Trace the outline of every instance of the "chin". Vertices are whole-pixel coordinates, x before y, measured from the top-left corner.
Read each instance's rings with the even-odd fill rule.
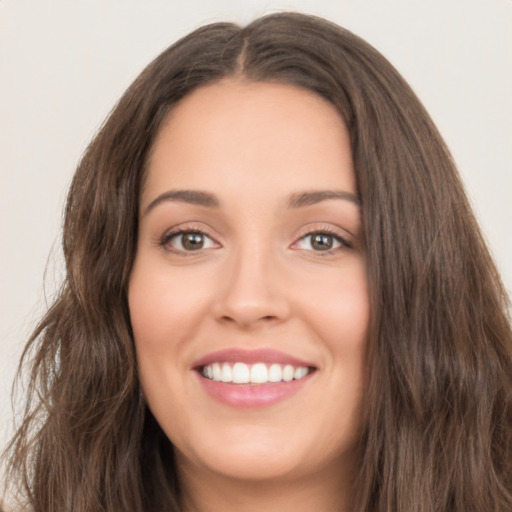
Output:
[[[339,464],[341,468],[348,459],[353,460],[353,440],[346,440],[345,449],[335,451],[330,452],[331,446],[318,446],[318,439],[307,432],[296,432],[291,435],[288,428],[271,428],[260,425],[240,425],[235,427],[226,428],[221,435],[218,429],[213,435],[203,436],[199,439],[190,438],[184,452],[178,454],[178,463],[193,468],[194,472],[206,470],[205,475],[209,474],[226,479],[252,481],[285,480],[289,478],[299,478],[319,472],[325,467],[332,467]]]
[[[202,453],[196,453],[194,459],[210,473],[226,478],[234,480],[256,481],[281,479],[300,472],[301,463],[297,453],[292,450],[284,450],[275,445],[261,443],[248,445],[242,443],[229,446],[220,453],[218,449],[212,450],[205,449]],[[178,463],[182,462],[178,458]]]

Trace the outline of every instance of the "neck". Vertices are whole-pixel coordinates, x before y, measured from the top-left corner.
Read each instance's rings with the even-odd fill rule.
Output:
[[[289,477],[255,480],[239,480],[213,473],[197,471],[198,468],[182,468],[179,472],[182,507],[183,512],[238,512],[242,510],[246,512],[308,512],[343,512],[347,510],[350,497],[351,479],[348,475],[340,474],[339,468],[335,471],[324,471],[293,478]]]

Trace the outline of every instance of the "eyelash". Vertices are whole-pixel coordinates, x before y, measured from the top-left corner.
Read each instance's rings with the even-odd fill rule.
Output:
[[[312,230],[305,233],[301,235],[293,245],[295,245],[299,242],[309,237],[312,237],[316,235],[322,235],[332,237],[335,241],[339,243],[339,246],[326,250],[311,251],[320,256],[329,256],[348,249],[352,249],[353,245],[345,238],[339,234],[339,233],[328,227],[324,227]]]
[[[190,227],[192,228],[182,228],[166,233],[160,240],[158,245],[167,250],[174,253],[185,256],[193,255],[195,252],[199,252],[202,248],[196,251],[180,249],[175,248],[170,245],[172,239],[189,233],[201,235],[208,238],[216,243],[207,233],[200,229]]]
[[[292,245],[292,247],[302,240],[317,235],[324,235],[332,238],[339,243],[339,246],[326,250],[310,250],[320,256],[327,256],[332,255],[344,250],[353,248],[353,245],[338,233],[333,230],[323,226],[322,228],[306,232],[299,237]],[[218,243],[203,230],[196,228],[182,228],[167,233],[162,237],[158,244],[160,246],[169,251],[180,255],[187,256],[192,255],[196,252],[201,251],[202,247],[196,251],[192,250],[178,249],[170,246],[170,242],[176,237],[182,236],[189,233],[201,235],[210,239],[215,243]]]

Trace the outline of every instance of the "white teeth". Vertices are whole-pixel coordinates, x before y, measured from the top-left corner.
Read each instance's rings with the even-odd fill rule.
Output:
[[[264,363],[257,363],[252,365],[248,365],[242,362],[230,363],[215,363],[204,366],[201,373],[207,379],[219,382],[241,384],[264,384],[269,382],[273,383],[282,381],[288,382],[301,379],[310,373],[309,368],[304,366],[295,367],[289,364],[283,365],[276,363],[268,365]]]
[[[302,378],[307,375],[308,371],[309,370],[305,367],[297,367],[294,372],[294,379],[296,379],[297,380]]]
[[[273,364],[269,367],[268,374],[268,381],[271,382],[278,382],[282,380],[282,369],[280,365],[278,364]]]
[[[283,380],[286,382],[293,380],[294,374],[294,367],[290,365],[286,365],[283,370]]]
[[[250,373],[249,368],[245,363],[238,362],[233,365],[232,374],[232,381],[235,383],[249,383],[250,377]]]
[[[251,369],[250,376],[250,382],[254,384],[263,383],[268,382],[268,373],[266,365],[262,363],[258,363],[253,365]]]
[[[224,382],[232,382],[232,371],[231,367],[228,363],[224,363],[222,366],[221,381]]]
[[[221,381],[222,375],[222,371],[219,363],[215,363],[212,365],[213,380],[217,381]]]

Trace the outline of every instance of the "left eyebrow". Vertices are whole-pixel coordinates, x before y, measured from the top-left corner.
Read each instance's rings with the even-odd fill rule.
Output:
[[[165,202],[181,202],[198,205],[210,208],[219,208],[220,203],[216,196],[207,192],[195,190],[170,190],[163,193],[151,202],[146,208],[143,215],[146,215],[157,206]]]
[[[347,191],[329,190],[319,190],[321,191],[302,192],[293,194],[289,197],[288,204],[288,208],[299,208],[312,205],[327,200],[333,199],[346,200],[360,207],[361,203],[360,199],[357,195]]]

